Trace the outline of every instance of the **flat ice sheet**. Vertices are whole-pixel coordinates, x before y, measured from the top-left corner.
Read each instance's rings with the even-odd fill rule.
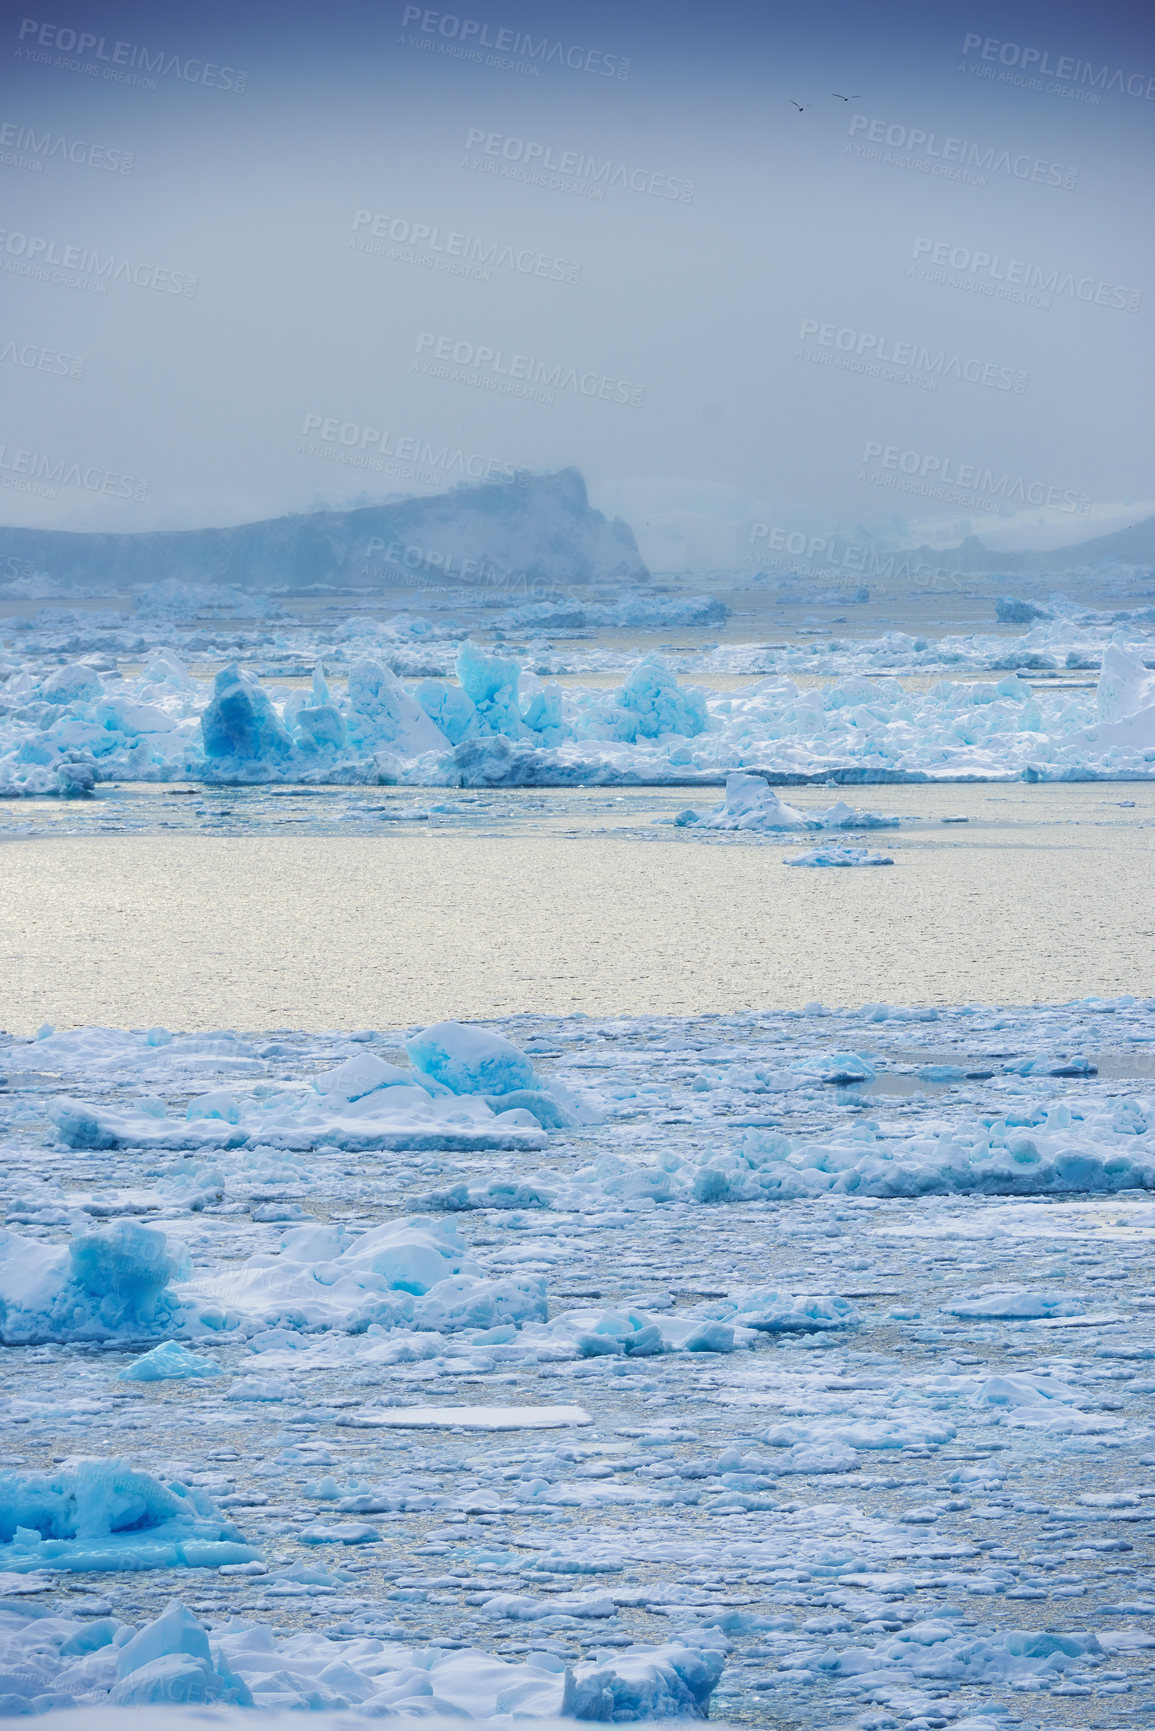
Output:
[[[383,1428],[462,1429],[484,1431],[509,1431],[523,1429],[545,1429],[588,1425],[593,1422],[590,1414],[577,1405],[560,1406],[471,1406],[449,1407],[419,1406],[363,1412],[356,1419],[343,1421],[358,1428]]]

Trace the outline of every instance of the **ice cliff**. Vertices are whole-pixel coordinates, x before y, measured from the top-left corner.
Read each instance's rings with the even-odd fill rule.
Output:
[[[590,507],[582,474],[571,467],[548,475],[515,470],[498,480],[459,487],[445,494],[344,511],[290,516],[228,528],[132,533],[108,533],[0,528],[0,569],[34,568],[48,574],[59,590],[73,587],[118,595],[137,585],[210,582],[289,592],[312,588],[377,590],[391,582],[412,582],[415,571],[442,580],[484,585],[512,600],[598,581],[629,587],[649,577],[630,528],[618,518],[610,521]]]

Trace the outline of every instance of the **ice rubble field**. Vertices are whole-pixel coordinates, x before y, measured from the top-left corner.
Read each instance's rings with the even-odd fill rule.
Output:
[[[516,1018],[498,1026],[256,1036],[78,1029],[0,1045],[6,1224],[0,1242],[4,1462],[0,1471],[0,1712],[14,1716],[80,1705],[94,1727],[125,1706],[205,1705],[382,1716],[615,1719],[690,1717],[936,1731],[1143,1723],[1155,1705],[1155,1584],[1145,1538],[1154,1513],[1155,1002],[1124,999],[1021,1009],[823,1011],[666,1019]]]
[[[803,780],[1148,778],[1155,767],[1155,679],[1150,609],[1101,616],[1068,606],[1017,636],[921,638],[895,631],[876,639],[768,646],[733,644],[673,659],[581,645],[562,651],[539,637],[514,656],[467,639],[467,627],[398,615],[385,624],[366,617],[327,628],[286,623],[280,630],[193,627],[110,614],[41,615],[0,639],[0,795],[85,794],[99,780],[518,786],[718,782],[728,771],[753,768]],[[527,634],[551,628],[549,606],[506,611],[502,625]],[[551,674],[620,671],[617,688],[558,684]],[[748,676],[742,689],[714,693],[687,680],[713,674]],[[943,675],[913,691],[895,675]],[[802,688],[793,675],[827,679],[822,689]]]

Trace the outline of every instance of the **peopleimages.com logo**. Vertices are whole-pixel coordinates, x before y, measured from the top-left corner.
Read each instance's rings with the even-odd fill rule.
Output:
[[[28,157],[38,168],[46,161],[59,160],[108,172],[132,174],[135,163],[134,153],[119,148],[96,144],[47,130],[39,133],[34,126],[10,122],[0,123],[0,150],[17,152]]]
[[[968,32],[964,38],[962,53],[965,60],[972,55],[978,56],[970,63],[975,69],[986,63],[1014,70],[1040,83],[1029,86],[1042,88],[1041,79],[1053,78],[1060,84],[1087,86],[1096,91],[1113,91],[1143,100],[1155,100],[1155,75],[1137,72],[1127,73],[1122,68],[1111,68],[1106,62],[1097,68],[1089,61],[1070,56],[1056,56],[1052,64],[1051,51]]]
[[[309,412],[304,417],[300,438],[318,441],[308,446],[299,443],[298,453],[384,473],[397,474],[396,465],[411,465],[442,480],[446,475],[498,484],[523,484],[526,474],[508,462],[419,436],[392,433],[387,429]]]
[[[1057,267],[1047,268],[982,250],[921,237],[914,242],[913,259],[926,262],[910,266],[909,275],[951,286],[964,286],[955,279],[973,279],[964,285],[985,296],[1050,306],[1052,297],[1138,313],[1143,292]]]
[[[487,345],[422,331],[418,336],[414,369],[427,375],[548,404],[555,401],[555,392],[566,391],[592,399],[640,407],[644,401],[645,386],[562,363],[547,363],[528,355],[512,353]]]
[[[509,270],[518,274],[575,285],[580,281],[582,265],[534,249],[486,240],[436,225],[356,210],[351,225],[355,239],[350,243],[356,250],[406,262],[423,264],[455,274],[466,274],[488,282],[492,270]]]
[[[142,502],[147,497],[149,481],[94,466],[87,466],[67,459],[51,457],[35,451],[0,444],[0,476],[4,486],[14,490],[52,498],[58,486],[72,486],[91,492]]]
[[[944,350],[933,350],[925,345],[906,341],[894,342],[884,335],[804,318],[799,333],[799,341],[805,343],[812,338],[824,348],[867,360],[924,375],[936,386],[938,379],[948,378],[1017,394],[1025,392],[1030,377],[1026,372]]]
[[[694,197],[696,183],[647,169],[577,151],[556,149],[551,145],[471,127],[466,138],[466,164],[546,186],[549,174],[575,186],[587,187],[589,196],[601,198],[605,187],[614,186],[645,195],[690,203]]]
[[[986,175],[1002,174],[1012,178],[1070,190],[1075,187],[1080,170],[1055,161],[990,145],[980,145],[965,139],[856,114],[850,120],[849,135],[856,143],[846,145],[846,151],[871,159],[914,168],[921,172],[963,179],[968,183],[987,185]]]
[[[974,463],[957,463],[953,457],[925,453],[868,440],[863,449],[861,479],[934,498],[947,498],[958,502],[954,489],[973,496],[974,501],[987,501],[986,507],[1042,507],[1072,514],[1088,515],[1093,501],[1089,495],[993,469]]]
[[[408,4],[402,15],[402,30],[412,27],[433,40],[429,47],[434,47],[438,41],[466,52],[454,57],[478,59],[484,63],[486,56],[477,51],[484,50],[495,56],[506,56],[534,68],[545,65],[556,65],[576,71],[622,80],[628,79],[632,61],[620,55],[582,47],[545,36],[536,39],[527,32],[491,25],[487,22],[439,12]]]
[[[46,372],[54,376],[80,379],[83,375],[86,360],[42,345],[3,338],[0,342],[0,365],[9,364],[30,371]]]
[[[212,62],[86,32],[26,18],[19,24],[17,57],[33,63],[53,65],[61,69],[78,71],[112,81],[155,89],[157,76],[239,93],[245,89],[248,73]]]
[[[929,566],[923,561],[915,562],[901,552],[885,551],[875,546],[852,543],[839,533],[813,534],[754,521],[751,526],[745,563],[765,570],[771,567],[785,574],[818,578],[843,578],[846,583],[868,578],[874,583],[919,581],[937,592],[962,590],[960,574],[945,566]]]
[[[83,287],[96,294],[106,294],[109,283],[119,281],[156,292],[195,298],[200,283],[197,277],[111,253],[102,255],[92,248],[62,243],[48,237],[33,236],[17,231],[0,230],[0,269],[41,280]]]

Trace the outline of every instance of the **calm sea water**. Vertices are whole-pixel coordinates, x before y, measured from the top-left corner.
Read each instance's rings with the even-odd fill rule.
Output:
[[[815,809],[849,791],[852,803],[902,815],[901,830],[847,838],[893,853],[895,866],[871,870],[786,870],[789,838],[699,837],[657,822],[687,805],[714,805],[718,790],[448,793],[416,789],[214,790],[129,789],[82,805],[22,803],[0,813],[0,1027],[27,1034],[42,1023],[215,1028],[351,1028],[514,1013],[677,1014],[774,1006],[1056,1001],[1086,995],[1149,994],[1155,985],[1155,788],[1127,783],[1032,787],[1021,784],[787,791],[795,803]]]

